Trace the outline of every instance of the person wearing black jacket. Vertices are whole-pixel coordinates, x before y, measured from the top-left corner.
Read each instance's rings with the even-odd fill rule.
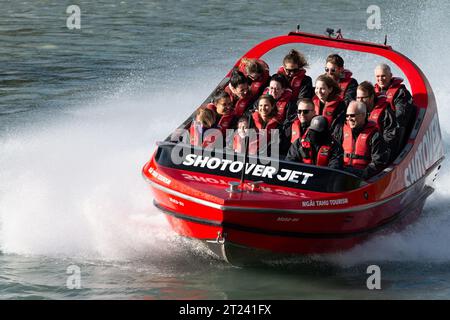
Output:
[[[364,179],[368,179],[383,170],[389,164],[390,153],[388,148],[377,128],[375,123],[367,120],[367,109],[364,102],[356,101],[352,101],[347,108],[346,117],[346,122],[340,129],[334,132],[334,136],[337,141],[341,142],[344,150],[344,170],[352,173]]]
[[[341,89],[341,98],[345,101],[346,107],[352,101],[356,99],[356,92],[358,84],[357,80],[352,77],[352,72],[344,68],[344,60],[340,55],[336,54],[331,54],[327,57],[326,62],[325,71],[327,75],[335,80],[339,85]]]
[[[368,113],[368,120],[377,123],[380,132],[383,138],[390,150],[392,160],[398,155],[398,139],[399,127],[395,113],[387,101],[385,96],[380,95],[376,96],[373,84],[365,80],[364,82],[360,83],[357,89],[357,101],[365,102]]]
[[[287,155],[286,160],[295,162],[299,162],[321,166],[327,166],[336,169],[342,169],[343,165],[343,151],[339,143],[332,138],[329,132],[327,120],[322,116],[316,116],[311,121],[310,125],[304,138],[297,139],[291,146]]]
[[[386,96],[387,101],[391,104],[392,109],[394,110],[399,127],[399,142],[401,146],[403,146],[414,124],[416,116],[416,107],[414,106],[412,96],[403,83],[403,79],[397,77],[393,77],[390,67],[386,64],[378,64],[374,72],[375,73],[376,83],[374,87],[376,94]]]
[[[311,99],[302,99],[297,101],[297,107],[292,115],[290,115],[282,125],[280,152],[280,153],[285,154],[287,153],[292,143],[299,138],[303,137],[303,136],[308,128],[312,119],[315,115],[315,108],[314,104]]]

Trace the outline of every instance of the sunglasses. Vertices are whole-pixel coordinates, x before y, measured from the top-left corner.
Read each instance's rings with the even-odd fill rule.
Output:
[[[290,69],[284,68],[287,74],[288,73],[294,73],[298,71],[299,69],[300,68]]]
[[[334,73],[336,72],[336,69],[334,68],[327,68],[326,66],[325,71],[325,72],[329,72]]]
[[[297,112],[298,114],[302,114],[303,113],[305,115],[309,114],[309,112],[313,111],[311,110],[304,110],[298,109]]]
[[[356,114],[346,114],[346,118],[355,118],[356,116],[361,114],[362,113],[358,113]]]

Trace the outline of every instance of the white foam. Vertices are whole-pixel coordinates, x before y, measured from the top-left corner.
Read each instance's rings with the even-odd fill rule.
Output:
[[[122,259],[151,254],[158,256],[164,253],[165,243],[174,235],[164,218],[153,206],[150,190],[142,178],[141,169],[155,148],[155,141],[163,139],[174,128],[185,119],[198,101],[198,94],[208,95],[202,92],[194,94],[182,91],[177,93],[151,93],[133,99],[128,91],[107,99],[101,99],[89,105],[69,110],[56,119],[35,119],[36,123],[3,139],[0,143],[0,216],[0,250],[7,253],[82,256],[97,258]]]

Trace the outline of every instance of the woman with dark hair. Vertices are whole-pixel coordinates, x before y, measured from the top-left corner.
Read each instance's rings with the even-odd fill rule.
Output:
[[[257,110],[252,115],[254,126],[258,133],[258,145],[261,145],[261,141],[266,141],[266,144],[269,144],[271,140],[271,131],[278,128],[280,124],[277,118],[277,113],[276,102],[274,98],[270,95],[263,95],[258,99],[257,106]]]
[[[311,77],[307,76],[305,68],[308,64],[306,59],[304,55],[298,51],[292,48],[283,60],[283,65],[279,68],[277,73],[286,77],[288,81],[289,86],[292,91],[291,102],[296,103],[300,99],[308,98],[312,98],[314,93],[313,90]]]
[[[343,123],[345,120],[345,112],[346,106],[344,100],[340,96],[341,90],[337,82],[326,74],[320,76],[316,79],[315,86],[315,95],[313,98],[313,102],[315,106],[315,112],[317,115],[321,115],[325,117],[332,132],[338,123]]]
[[[208,104],[206,108],[210,109],[210,110],[214,111],[216,120],[215,123],[215,127],[222,131],[222,133],[225,137],[226,130],[231,128],[235,123],[235,119],[233,107],[231,99],[229,94],[223,90],[218,90],[215,94],[213,99],[213,103]]]
[[[234,109],[235,117],[241,117],[245,113],[254,100],[250,93],[249,84],[247,77],[241,72],[237,70],[233,70],[231,75],[229,84],[225,87],[224,91],[229,94]]]
[[[260,59],[255,59],[243,58],[238,66],[238,70],[244,74],[248,78],[250,85],[250,94],[254,97],[259,96],[267,85],[270,78],[269,67],[266,62]]]
[[[295,106],[290,102],[292,95],[292,90],[288,88],[287,79],[283,76],[279,74],[274,74],[271,78],[269,83],[269,87],[264,90],[263,95],[269,94],[274,98],[276,102],[277,112],[277,118],[280,123],[283,123],[285,120],[289,109],[291,114],[296,110],[292,110]]]

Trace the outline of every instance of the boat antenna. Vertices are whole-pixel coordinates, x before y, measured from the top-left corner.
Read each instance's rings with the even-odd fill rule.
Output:
[[[385,36],[384,43],[385,47],[387,44],[387,34]]]
[[[243,167],[241,172],[240,185],[243,185],[245,180],[245,176],[246,168],[248,160],[249,144],[250,142],[249,137],[251,125],[252,118],[252,114],[255,108],[251,108],[249,111],[247,124],[248,122],[248,130],[244,140],[244,158]]]

